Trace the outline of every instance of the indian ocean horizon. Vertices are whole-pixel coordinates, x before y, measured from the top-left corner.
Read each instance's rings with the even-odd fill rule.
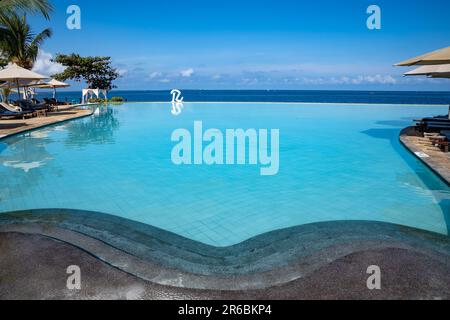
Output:
[[[292,90],[288,91],[284,90],[182,90],[184,101],[189,102],[260,102],[325,103],[346,103],[351,104],[355,103],[370,104],[404,104],[445,105],[450,103],[450,91],[442,92],[408,91],[339,91],[305,90]],[[171,101],[172,97],[169,90],[151,91],[130,91],[114,90],[109,93],[109,97],[117,96],[122,97],[129,102],[154,102]],[[58,91],[57,96],[58,100],[62,101],[77,102],[81,101],[81,92],[77,91]],[[40,99],[53,96],[50,90],[49,92],[39,92],[36,97]]]

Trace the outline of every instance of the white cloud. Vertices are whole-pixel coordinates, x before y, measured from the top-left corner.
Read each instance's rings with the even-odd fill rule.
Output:
[[[124,76],[128,74],[128,70],[126,69],[117,69],[117,71],[120,76]]]
[[[255,77],[251,78],[243,78],[241,79],[241,83],[245,85],[255,85],[259,83],[259,80]]]
[[[160,83],[167,83],[171,82],[171,80],[166,78],[164,79],[159,80]]]
[[[158,78],[162,76],[162,73],[160,72],[153,72],[149,75],[150,79],[153,79]]]
[[[397,79],[390,75],[381,75],[366,75],[352,76],[330,77],[304,77],[296,80],[301,83],[313,85],[325,85],[329,84],[346,85],[351,85],[374,84],[393,85],[398,83]]]
[[[353,84],[365,84],[363,83],[372,84],[396,84],[397,80],[393,77],[389,75],[376,75],[364,76],[360,76],[350,79],[346,80],[349,81]]]
[[[33,68],[33,71],[48,76],[50,76],[57,73],[63,72],[66,68],[60,64],[51,61],[53,57],[53,55],[44,51],[45,50],[40,50],[38,54],[38,56]]]
[[[184,77],[188,78],[192,76],[194,73],[194,69],[192,68],[188,68],[190,69],[182,70],[180,73],[181,76]]]

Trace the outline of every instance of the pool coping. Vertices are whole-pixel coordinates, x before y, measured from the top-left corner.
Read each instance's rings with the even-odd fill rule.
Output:
[[[418,155],[425,150],[407,138],[417,136],[413,133],[417,133],[414,126],[409,127],[405,128],[400,132],[399,138],[401,143],[409,152],[423,163],[429,168],[446,184],[450,187],[450,160],[447,168],[438,160],[429,155],[429,153],[426,153],[427,157],[422,157]],[[431,147],[431,141],[430,144]]]
[[[311,105],[340,106],[368,106],[372,107],[381,106],[387,106],[422,107],[448,107],[448,104],[426,104],[394,103],[356,103],[334,102],[288,102],[266,101],[262,102],[254,101],[183,101],[182,104],[209,104],[213,103],[220,104],[270,104],[293,105]],[[174,102],[168,101],[124,101],[126,102],[113,103],[117,105],[130,104],[171,104]]]

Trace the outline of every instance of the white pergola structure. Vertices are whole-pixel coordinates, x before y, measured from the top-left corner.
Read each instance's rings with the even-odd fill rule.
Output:
[[[82,104],[88,103],[89,99],[93,98],[94,94],[98,99],[101,93],[103,95],[106,100],[107,98],[107,90],[97,89],[83,89],[82,92]]]

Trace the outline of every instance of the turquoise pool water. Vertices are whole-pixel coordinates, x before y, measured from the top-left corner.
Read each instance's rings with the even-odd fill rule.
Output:
[[[204,243],[219,246],[231,245],[268,231],[298,225],[323,221],[346,220],[369,220],[389,222],[447,234],[450,228],[450,188],[402,146],[398,140],[398,133],[415,118],[446,113],[446,107],[408,106],[269,104],[186,103],[182,114],[176,117],[171,114],[171,104],[136,103],[105,107],[99,115],[49,127],[29,133],[0,140],[0,212],[41,208],[68,208],[104,212],[152,225]],[[231,128],[280,129],[280,170],[276,176],[260,176],[259,166],[175,166],[170,159],[174,143],[170,141],[173,130],[180,128],[192,129],[195,120],[201,120],[205,129],[216,128],[223,130]]]

